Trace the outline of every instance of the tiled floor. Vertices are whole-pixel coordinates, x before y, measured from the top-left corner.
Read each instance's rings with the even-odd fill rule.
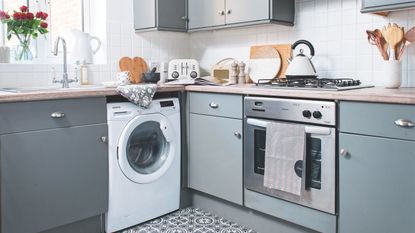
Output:
[[[255,231],[230,221],[207,212],[201,209],[190,208],[186,208],[162,217],[121,232],[122,233],[256,233]]]

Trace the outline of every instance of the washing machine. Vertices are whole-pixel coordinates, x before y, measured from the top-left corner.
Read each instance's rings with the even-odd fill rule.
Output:
[[[109,147],[109,208],[106,214],[106,233],[115,232],[133,226],[179,209],[180,189],[180,161],[181,157],[180,116],[180,106],[177,98],[153,100],[148,109],[143,109],[129,102],[107,103],[107,115],[109,131],[108,143]]]

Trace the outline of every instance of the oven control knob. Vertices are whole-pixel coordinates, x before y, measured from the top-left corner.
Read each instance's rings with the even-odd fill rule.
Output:
[[[175,70],[172,74],[172,78],[177,79],[179,77],[179,73],[176,71]]]
[[[319,111],[314,111],[313,113],[313,117],[317,119],[320,119],[322,117],[322,113]]]
[[[308,118],[310,118],[312,115],[311,111],[307,110],[305,110],[302,112],[303,116],[303,117]]]

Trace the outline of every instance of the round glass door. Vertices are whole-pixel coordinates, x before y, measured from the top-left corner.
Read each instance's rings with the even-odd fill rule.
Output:
[[[171,137],[165,137],[172,134],[167,131],[173,130],[168,123],[168,121],[161,115],[153,115],[151,118],[149,114],[144,116],[140,116],[133,120],[127,125],[122,134],[119,143],[119,150],[118,158],[120,167],[124,174],[131,180],[138,183],[149,183],[161,177],[167,170],[170,166],[173,160],[175,143]]]

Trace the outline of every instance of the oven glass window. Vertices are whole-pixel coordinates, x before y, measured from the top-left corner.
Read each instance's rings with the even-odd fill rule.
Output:
[[[310,187],[316,189],[321,189],[321,152],[322,146],[321,139],[315,138],[310,138],[308,142],[307,143],[307,149],[308,157],[310,160],[311,172],[310,177],[311,175],[310,183]]]
[[[264,130],[254,130],[254,172],[257,174],[264,175],[265,161],[265,156],[266,136],[266,131]]]

